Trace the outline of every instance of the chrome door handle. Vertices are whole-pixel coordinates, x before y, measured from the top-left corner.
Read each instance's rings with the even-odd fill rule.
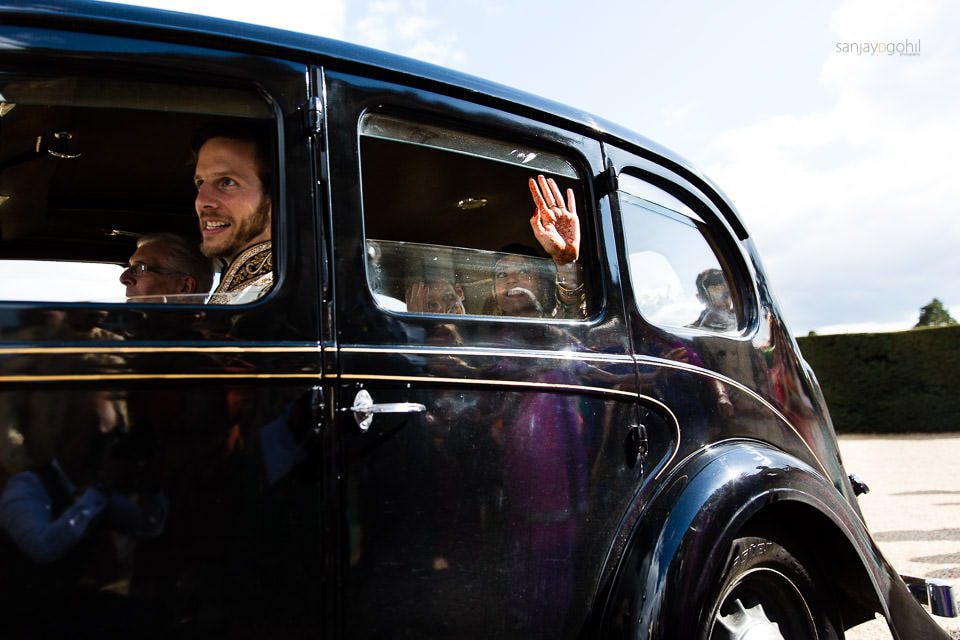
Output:
[[[406,402],[394,403],[374,404],[371,396],[367,390],[362,389],[356,395],[352,406],[343,410],[353,412],[356,421],[361,431],[367,431],[372,423],[374,414],[383,413],[418,413],[426,411],[425,405],[418,403]]]

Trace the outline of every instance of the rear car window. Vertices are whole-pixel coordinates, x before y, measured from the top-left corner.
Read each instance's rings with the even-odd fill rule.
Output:
[[[695,328],[713,332],[731,332],[743,327],[743,318],[738,295],[709,226],[702,217],[674,196],[649,183],[627,174],[620,174],[618,181],[625,243],[628,257],[628,267],[635,301],[641,314],[652,323],[666,326]]]
[[[383,114],[366,114],[359,122],[368,285],[379,306],[392,312],[448,315],[529,317],[578,320],[594,314],[598,303],[587,251],[591,231],[586,222],[584,184],[573,162],[557,154],[516,142],[509,142]],[[581,252],[578,261],[558,267],[535,237],[530,220],[535,210],[528,181],[539,176],[554,180],[563,195],[572,190],[581,226]]]

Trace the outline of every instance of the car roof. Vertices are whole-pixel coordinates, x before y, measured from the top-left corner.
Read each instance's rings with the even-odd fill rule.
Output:
[[[72,31],[81,23],[93,31],[124,36],[138,35],[187,40],[192,45],[252,49],[261,54],[294,59],[332,61],[408,77],[429,85],[443,85],[450,94],[502,108],[507,103],[513,109],[628,149],[673,170],[702,190],[721,211],[741,239],[745,239],[747,234],[741,219],[730,202],[718,187],[684,158],[640,134],[585,111],[481,78],[443,67],[371,48],[323,37],[234,21],[157,9],[88,0],[60,0],[56,2],[36,2],[12,3],[0,0],[0,16],[3,24],[20,23],[36,23],[46,27],[57,27],[59,22]]]

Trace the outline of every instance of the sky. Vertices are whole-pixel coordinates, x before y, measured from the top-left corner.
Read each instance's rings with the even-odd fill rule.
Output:
[[[210,0],[139,0],[128,2],[279,27],[366,45],[449,67],[580,108],[634,130],[680,154],[713,180],[735,204],[754,239],[789,326],[796,334],[904,330],[916,323],[920,308],[936,296],[960,320],[960,160],[960,3],[949,0],[807,0],[803,1],[735,0],[729,2],[626,0],[587,3],[569,0],[333,0],[249,2]]]

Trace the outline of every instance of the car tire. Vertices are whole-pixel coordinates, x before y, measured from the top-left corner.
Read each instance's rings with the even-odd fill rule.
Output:
[[[758,537],[742,537],[734,541],[702,635],[703,640],[838,640],[844,636],[837,629],[833,600],[828,594],[827,587],[813,571],[779,543],[770,539]]]

